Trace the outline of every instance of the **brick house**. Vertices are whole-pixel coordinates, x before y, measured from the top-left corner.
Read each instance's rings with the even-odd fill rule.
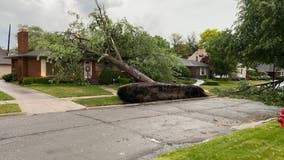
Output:
[[[192,76],[192,78],[208,78],[209,76],[209,67],[208,63],[209,59],[209,56],[205,49],[198,49],[196,52],[187,59],[183,59],[181,60],[182,64],[190,69]]]
[[[25,29],[21,29],[18,33],[18,53],[11,53],[7,58],[11,59],[12,63],[12,73],[16,74],[18,79],[21,80],[26,77],[50,77],[55,75],[54,66],[52,63],[48,62],[46,55],[47,51],[42,49],[40,50],[29,51],[28,44],[28,31]],[[93,60],[83,59],[82,61],[82,65],[84,65],[84,74],[85,78],[90,80],[93,82],[97,82],[100,75],[105,65],[100,63],[95,63],[97,62]],[[112,67],[112,70],[116,71],[119,70],[115,67]]]
[[[182,64],[187,67],[188,67],[191,72],[192,78],[208,78],[209,74],[209,68],[208,64],[203,63],[201,62],[195,61],[193,60],[181,59]]]

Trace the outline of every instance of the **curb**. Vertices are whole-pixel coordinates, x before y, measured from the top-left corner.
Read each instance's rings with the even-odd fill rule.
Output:
[[[89,99],[104,98],[113,97],[117,95],[114,95],[110,94],[112,95],[108,95],[94,96],[90,96],[76,97],[61,98],[60,97],[61,100],[74,101],[84,99]]]
[[[160,104],[166,104],[178,102],[190,101],[201,100],[213,98],[217,98],[215,97],[202,97],[198,98],[184,99],[173,100],[157,101],[153,102],[137,103],[129,104],[113,105],[104,106],[92,107],[87,107],[84,109],[81,110],[93,110],[97,109],[114,108],[120,108],[135,107],[144,106]]]
[[[277,118],[270,118],[266,120],[257,121],[257,122],[246,123],[236,126],[232,126],[231,129],[238,131],[246,129],[255,128],[259,126],[272,121],[277,120]]]
[[[12,113],[0,114],[0,117],[7,117],[12,116],[10,117],[15,116],[23,116],[28,114],[23,112],[22,112],[18,112],[16,113]]]

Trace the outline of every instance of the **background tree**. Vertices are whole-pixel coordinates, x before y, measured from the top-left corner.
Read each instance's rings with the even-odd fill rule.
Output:
[[[26,28],[29,32],[29,41],[28,43],[29,47],[29,51],[32,51],[36,49],[40,46],[40,41],[43,39],[46,32],[41,28],[38,26],[31,25],[33,26],[25,25],[19,25],[19,28]]]
[[[191,40],[190,38],[190,42],[187,43],[187,42],[183,40],[183,38],[180,34],[174,33],[171,38],[173,49],[176,54],[183,58],[187,58],[193,54],[193,49],[191,45]]]
[[[246,62],[251,63],[264,63],[269,64],[273,63],[280,67],[284,67],[284,27],[284,1],[276,0],[240,0],[239,5],[239,16],[238,20],[236,24],[236,32],[237,38],[239,45],[240,55]]]
[[[236,50],[235,38],[231,31],[230,30],[226,30],[218,33],[218,36],[214,36],[214,38],[210,38],[206,43],[206,50],[209,54],[209,65],[212,72],[222,77],[224,75],[229,75],[236,70],[238,62],[238,58]]]
[[[205,30],[202,34],[201,32],[200,38],[201,38],[199,42],[198,43],[199,48],[208,48],[208,43],[213,40],[217,38],[221,33],[216,29],[209,29]]]
[[[189,47],[191,51],[191,55],[197,51],[199,49],[197,40],[195,39],[197,39],[195,34],[193,32],[191,35],[187,37],[187,44]]]

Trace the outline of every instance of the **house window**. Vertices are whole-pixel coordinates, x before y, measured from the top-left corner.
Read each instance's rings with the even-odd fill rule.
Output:
[[[207,75],[206,68],[200,68],[200,76],[202,76]]]

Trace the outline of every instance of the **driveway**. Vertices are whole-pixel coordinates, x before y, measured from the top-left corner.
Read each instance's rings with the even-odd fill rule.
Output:
[[[200,86],[205,83],[205,81],[200,79],[196,79],[196,82],[192,85],[196,86]]]
[[[208,139],[233,132],[232,126],[236,126],[257,121],[269,119],[278,115],[279,108],[264,105],[261,103],[245,100],[241,100],[222,98],[206,98],[169,103],[148,105],[143,105],[135,107],[105,108],[91,110],[46,114],[30,116],[10,117],[0,117],[0,159],[3,160],[112,160],[147,160],[157,156],[162,153],[186,146],[201,142]]]
[[[84,106],[74,103],[71,101],[58,98],[49,95],[35,90],[16,85],[9,83],[4,82],[6,81],[0,80],[0,90],[10,95],[15,98],[20,107],[22,111],[28,114],[40,114],[44,113],[61,112],[75,110],[86,108]]]

